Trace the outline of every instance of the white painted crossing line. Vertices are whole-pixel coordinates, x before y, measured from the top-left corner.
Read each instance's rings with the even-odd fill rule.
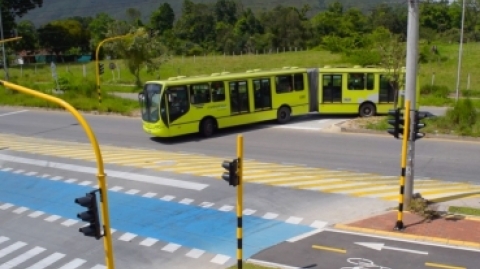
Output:
[[[9,238],[4,236],[0,236],[0,244],[9,240]]]
[[[7,255],[17,250],[18,250],[27,245],[27,243],[23,242],[17,242],[7,247],[0,250],[0,258],[2,258]]]
[[[36,211],[28,215],[29,217],[36,218],[44,214],[44,212],[40,211]]]
[[[109,177],[125,179],[125,180],[141,182],[187,189],[200,191],[208,187],[210,185],[195,182],[173,179],[162,177],[151,176],[140,174],[111,170],[105,169],[105,172]],[[97,175],[97,169],[93,167],[82,166],[78,165],[55,162],[12,156],[10,155],[0,154],[0,160],[37,166],[77,172],[92,174]]]
[[[158,194],[154,193],[149,192],[143,195],[142,196],[147,198],[151,198],[157,195]]]
[[[140,241],[140,245],[146,246],[149,247],[153,245],[157,242],[158,242],[158,240],[153,238],[147,238],[141,242]]]
[[[210,260],[212,263],[219,264],[225,264],[230,258],[230,257],[225,255],[219,254],[217,254],[214,258]]]
[[[75,269],[79,267],[88,261],[81,259],[77,258],[73,260],[59,268],[57,269]]]
[[[168,252],[172,253],[179,249],[181,246],[177,244],[173,243],[170,243],[168,244],[162,248],[162,250]]]
[[[9,269],[14,268],[32,258],[38,255],[46,250],[46,249],[39,247],[34,247],[34,248],[26,252],[21,254],[10,260],[1,265],[0,264],[0,269]]]
[[[6,203],[1,206],[0,207],[1,210],[5,210],[11,208],[9,207],[13,207],[13,204],[7,203]]]
[[[46,268],[66,256],[65,254],[60,253],[56,252],[46,257],[40,261],[25,269],[42,269]]]
[[[196,258],[198,258],[204,254],[206,252],[203,250],[197,249],[193,249],[191,250],[187,253],[186,254],[187,257]]]
[[[13,212],[17,214],[20,214],[28,210],[28,208],[24,207],[20,207],[16,209],[13,211]]]
[[[136,237],[138,235],[130,233],[126,232],[128,233],[123,234],[119,239],[119,240],[124,241],[130,241]]]

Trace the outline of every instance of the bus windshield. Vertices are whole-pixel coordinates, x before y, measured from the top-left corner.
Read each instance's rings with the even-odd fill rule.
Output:
[[[159,107],[161,99],[160,96],[161,96],[162,84],[145,84],[143,91],[139,93],[138,97],[142,115],[142,119],[147,122],[155,123],[159,121],[160,118]]]

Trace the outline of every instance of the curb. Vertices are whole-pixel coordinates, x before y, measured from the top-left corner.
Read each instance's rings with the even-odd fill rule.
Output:
[[[369,234],[400,238],[407,239],[415,241],[423,241],[435,243],[439,243],[452,246],[471,247],[480,249],[480,243],[476,243],[465,241],[452,240],[438,237],[433,237],[423,236],[408,234],[404,234],[397,232],[389,232],[380,230],[365,228],[361,228],[347,225],[343,224],[336,224],[334,227],[335,229],[351,231]]]
[[[480,138],[461,136],[450,135],[444,134],[434,134],[426,133],[424,137],[424,138],[429,139],[442,139],[459,141],[480,142]],[[338,127],[340,132],[343,133],[355,133],[370,134],[374,135],[391,136],[388,134],[384,131],[372,130],[368,129],[350,128],[336,126]]]

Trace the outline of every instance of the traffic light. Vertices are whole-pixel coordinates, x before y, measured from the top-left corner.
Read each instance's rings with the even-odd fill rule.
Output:
[[[95,191],[88,193],[82,197],[74,199],[76,203],[83,207],[86,207],[88,210],[77,214],[77,217],[83,221],[88,222],[90,225],[83,227],[79,229],[79,232],[83,233],[85,236],[94,237],[98,240],[102,237],[98,206]]]
[[[400,108],[395,109],[389,110],[388,115],[393,116],[393,118],[388,119],[388,124],[392,125],[394,127],[392,128],[388,128],[387,132],[391,134],[396,138],[397,138],[398,140],[399,136],[403,135],[404,130],[403,126],[404,126],[404,116]]]
[[[99,63],[99,73],[100,75],[104,73],[104,64],[103,63]]]
[[[222,174],[222,178],[229,183],[229,185],[233,186],[237,186],[239,182],[238,177],[238,159],[234,159],[232,162],[226,161],[222,162],[222,167],[226,169],[227,171]]]
[[[427,115],[425,112],[415,111],[415,115],[414,132],[415,134],[414,141],[418,140],[424,137],[425,135],[425,133],[421,133],[420,130],[421,129],[427,126],[426,124],[421,122],[421,120],[427,117]]]

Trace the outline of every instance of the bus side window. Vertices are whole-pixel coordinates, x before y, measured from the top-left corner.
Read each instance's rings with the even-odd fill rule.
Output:
[[[294,80],[294,90],[297,91],[303,91],[304,89],[304,77],[303,73],[299,73],[301,74],[294,74],[293,78]]]
[[[214,102],[218,102],[225,101],[225,91],[224,82],[218,81],[216,82],[212,82],[211,85],[212,101]]]
[[[209,84],[195,84],[190,86],[190,102],[193,104],[201,104],[210,103],[211,98],[210,93],[210,89]]]
[[[373,73],[367,73],[366,76],[367,76],[366,81],[366,89],[369,90],[373,90],[375,85],[375,74]]]
[[[288,93],[293,91],[293,79],[291,75],[283,75],[281,76],[276,76],[276,93]]]
[[[365,84],[365,74],[363,73],[349,73],[348,76],[348,89],[351,90],[364,90],[366,85]]]

